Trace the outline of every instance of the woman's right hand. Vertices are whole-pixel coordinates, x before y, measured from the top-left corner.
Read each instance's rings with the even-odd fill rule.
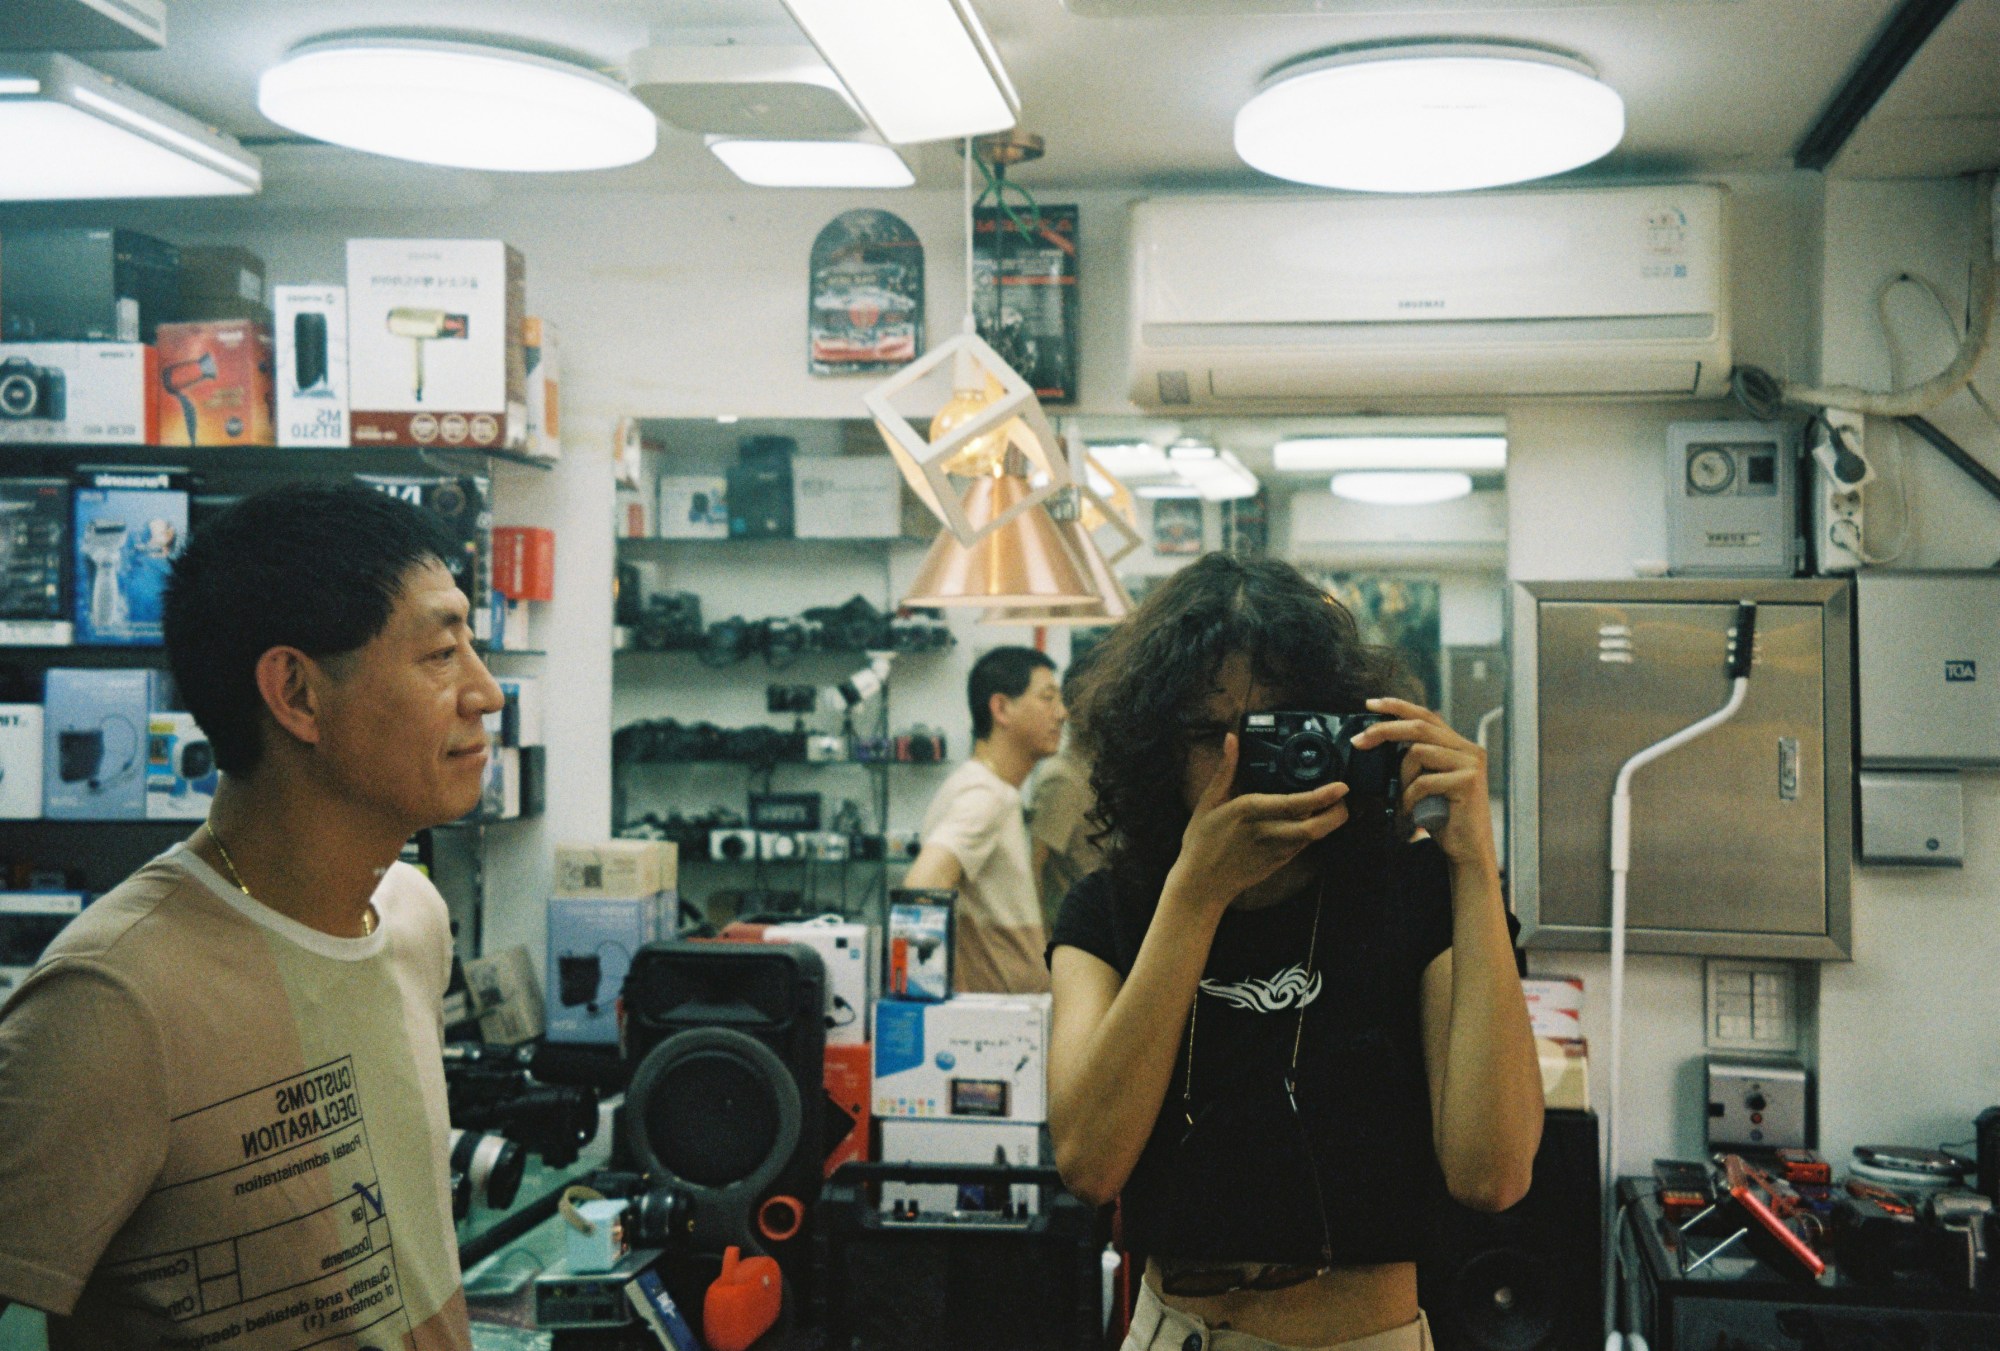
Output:
[[[1226,734],[1221,761],[1193,810],[1173,872],[1182,874],[1192,892],[1218,913],[1248,889],[1270,877],[1312,843],[1327,836],[1347,820],[1346,784],[1332,783],[1296,794],[1235,794],[1233,788],[1239,749],[1238,735]]]

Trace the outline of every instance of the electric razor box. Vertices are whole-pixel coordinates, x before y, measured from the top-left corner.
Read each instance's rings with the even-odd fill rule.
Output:
[[[219,780],[213,748],[191,713],[155,711],[149,718],[145,813],[148,820],[206,820]]]
[[[0,478],[0,646],[67,646],[74,640],[68,593],[71,549],[71,485],[65,478]]]
[[[280,286],[273,290],[277,352],[275,379],[277,445],[284,447],[348,446],[349,391],[346,289],[342,286]]]
[[[525,312],[524,264],[520,253],[500,241],[429,239],[354,239],[347,244],[352,441],[356,444],[522,450],[527,444],[527,383],[523,331]]]
[[[158,444],[173,446],[273,445],[275,441],[273,418],[273,342],[269,327],[255,321],[239,319],[161,325],[158,334],[158,381],[162,394]]]
[[[43,756],[44,814],[47,818],[78,820],[144,819],[149,720],[153,706],[166,704],[165,673],[151,670],[51,668],[46,677]]]
[[[190,505],[186,476],[175,470],[135,467],[84,470],[73,494],[74,612],[76,641],[85,645],[158,646],[163,642],[162,618],[165,590],[172,565],[185,545]]]
[[[135,343],[26,342],[0,345],[0,444],[147,445],[156,440],[161,405],[155,349]]]

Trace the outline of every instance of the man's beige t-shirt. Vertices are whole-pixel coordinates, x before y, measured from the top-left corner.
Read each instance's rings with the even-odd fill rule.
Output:
[[[49,1310],[51,1347],[299,1351],[302,1347],[468,1348],[470,1344],[448,1188],[447,1114],[441,1063],[441,1002],[452,953],[445,904],[426,878],[405,864],[392,865],[373,897],[379,927],[365,939],[334,939],[244,896],[180,845],[86,908],[0,1010],[0,1297]]]
[[[1039,993],[1051,989],[1045,958],[1046,936],[1019,791],[978,759],[963,763],[945,780],[931,802],[922,829],[922,844],[945,847],[958,861],[963,872],[954,919],[954,989],[961,993]]]

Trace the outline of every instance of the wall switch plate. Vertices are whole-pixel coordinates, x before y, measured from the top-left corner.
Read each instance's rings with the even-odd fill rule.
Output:
[[[1714,959],[1704,962],[1706,994],[1705,1047],[1713,1051],[1750,1052],[1766,1054],[1793,1054],[1799,1050],[1799,1000],[1797,971],[1786,963]]]

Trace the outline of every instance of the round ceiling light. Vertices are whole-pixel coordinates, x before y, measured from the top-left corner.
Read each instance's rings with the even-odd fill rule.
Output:
[[[1363,46],[1308,58],[1276,69],[1236,116],[1234,139],[1238,155],[1253,168],[1286,180],[1332,188],[1397,193],[1439,192],[1483,188],[1547,177],[1593,162],[1617,146],[1624,132],[1623,99],[1579,59],[1531,47],[1419,41]]]
[[[1336,496],[1373,505],[1409,506],[1434,504],[1470,495],[1473,481],[1466,473],[1445,471],[1417,472],[1385,471],[1381,472],[1353,472],[1336,474],[1331,480],[1331,490]]]
[[[413,39],[346,38],[303,44],[260,78],[258,100],[261,113],[283,127],[329,143],[401,159],[456,168],[530,172],[572,171],[615,167],[648,158],[656,148],[658,123],[653,113],[620,84],[583,67],[527,53],[457,42]]]

